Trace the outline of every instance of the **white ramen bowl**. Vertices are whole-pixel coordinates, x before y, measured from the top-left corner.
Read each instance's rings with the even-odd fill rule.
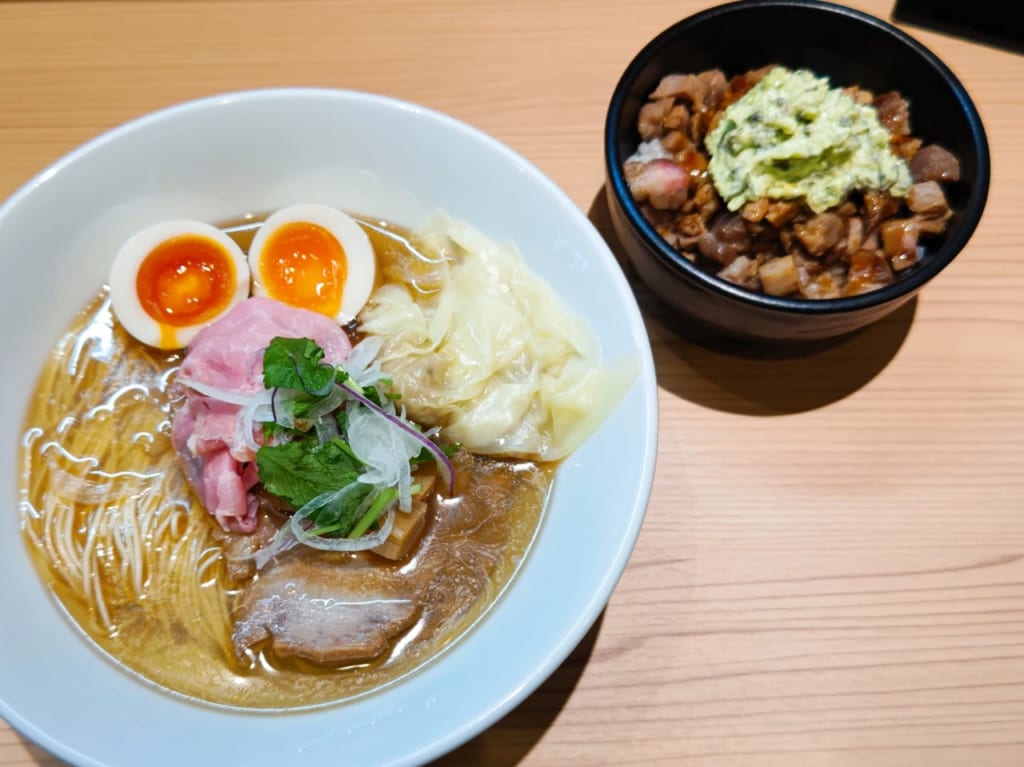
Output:
[[[474,128],[413,104],[364,93],[312,89],[276,89],[222,95],[169,108],[117,128],[73,152],[36,177],[0,208],[0,314],[8,331],[0,350],[0,421],[8,425],[0,446],[0,509],[0,716],[31,740],[73,764],[112,767],[208,765],[411,765],[430,761],[471,738],[514,708],[557,668],[594,623],[623,572],[641,526],[653,478],[657,437],[657,391],[649,341],[633,295],[605,242],[573,202],[529,162]],[[105,282],[113,255],[127,235],[154,221],[179,217],[217,221],[298,201],[321,202],[414,227],[440,208],[497,240],[515,242],[532,268],[553,285],[569,309],[588,318],[608,359],[636,352],[641,361],[639,378],[604,425],[559,467],[537,540],[509,587],[479,625],[434,660],[401,682],[353,701],[290,713],[253,713],[213,707],[173,696],[126,672],[103,655],[66,617],[35,571],[20,532],[17,489],[19,427],[44,357],[67,324]]]

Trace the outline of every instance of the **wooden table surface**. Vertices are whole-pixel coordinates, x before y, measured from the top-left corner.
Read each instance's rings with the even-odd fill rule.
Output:
[[[1018,226],[1024,218],[1024,57],[910,26],[908,30],[949,63],[977,102],[992,146],[993,170],[988,210],[965,252],[910,305],[855,337],[796,355],[687,340],[650,294],[636,286],[656,357],[661,415],[659,457],[651,503],[634,555],[598,624],[554,676],[505,719],[437,763],[441,765],[871,765],[1024,765],[1024,339],[1024,260]],[[602,124],[610,93],[630,57],[663,27],[710,4],[689,0],[458,0],[146,2],[31,1],[0,3],[0,199],[78,144],[128,119],[170,104],[223,91],[277,85],[321,85],[373,91],[419,102],[475,125],[516,149],[552,177],[615,244],[603,202]],[[0,723],[0,767],[62,764]],[[887,19],[889,0],[859,0],[849,4]]]

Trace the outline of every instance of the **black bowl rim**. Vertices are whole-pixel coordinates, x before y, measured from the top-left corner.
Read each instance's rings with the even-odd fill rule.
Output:
[[[669,268],[723,297],[770,310],[818,315],[853,312],[885,304],[914,293],[949,264],[965,246],[975,231],[985,208],[990,182],[990,154],[987,138],[978,110],[961,82],[947,65],[920,42],[885,20],[864,12],[825,0],[733,0],[686,17],[658,34],[636,54],[616,84],[606,115],[604,143],[607,179],[630,224]],[[642,69],[681,31],[700,24],[713,17],[740,12],[753,7],[795,7],[842,15],[880,30],[915,52],[949,84],[967,119],[977,154],[977,176],[960,224],[944,243],[919,266],[890,285],[858,296],[829,299],[805,299],[772,296],[743,288],[702,270],[684,258],[666,242],[640,212],[628,189],[622,169],[623,158],[619,154],[617,127],[631,85]]]

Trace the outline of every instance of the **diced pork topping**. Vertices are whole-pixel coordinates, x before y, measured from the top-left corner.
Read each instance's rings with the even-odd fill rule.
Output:
[[[726,107],[738,100],[773,67],[769,65],[728,79],[719,70],[663,76],[638,113],[638,132],[643,142],[640,150],[625,162],[623,170],[632,195],[642,213],[663,238],[685,258],[721,278],[752,290],[817,299],[862,293],[892,283],[896,273],[917,263],[923,238],[943,235],[953,214],[942,185],[960,181],[959,161],[950,151],[911,134],[910,106],[905,98],[895,90],[876,95],[855,85],[843,90],[857,103],[874,107],[883,126],[889,131],[891,152],[908,163],[914,183],[905,199],[883,191],[854,192],[836,207],[815,215],[801,200],[760,199],[746,203],[736,214],[728,213],[707,171],[708,156],[703,141]]]
[[[653,207],[664,210],[678,208],[686,202],[689,183],[689,176],[678,164],[666,159],[655,159],[644,163],[631,163],[626,166],[625,176],[632,195],[638,202],[649,202]]]
[[[915,181],[928,181],[951,182],[960,181],[960,165],[958,160],[951,152],[940,146],[933,144],[924,146],[914,155],[910,162],[911,174]]]

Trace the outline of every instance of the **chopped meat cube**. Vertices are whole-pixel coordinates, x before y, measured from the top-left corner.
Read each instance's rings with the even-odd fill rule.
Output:
[[[869,231],[874,230],[882,221],[897,214],[900,208],[900,201],[885,191],[868,191],[863,194],[864,206],[864,218],[865,228]]]
[[[728,83],[728,96],[727,103],[720,105],[724,108],[729,104],[740,98],[770,72],[777,65],[773,63],[757,69],[751,70],[745,73],[733,77]]]
[[[894,278],[893,272],[887,260],[879,251],[859,250],[851,253],[847,282],[842,292],[843,296],[858,295],[892,283]]]
[[[756,223],[761,221],[767,213],[770,201],[766,198],[760,198],[759,200],[745,204],[741,209],[740,213],[745,220]]]
[[[890,264],[895,272],[900,272],[916,264],[918,260],[916,253],[912,254],[908,253],[903,253],[890,258]]]
[[[889,258],[893,268],[898,271],[906,268],[916,263],[919,231],[914,221],[910,219],[891,219],[883,222],[880,229],[883,251]]]
[[[720,200],[712,184],[708,181],[704,181],[698,184],[694,192],[693,198],[700,211],[700,215],[707,221],[719,210],[721,205]]]
[[[642,140],[646,141],[662,136],[665,131],[663,123],[672,108],[672,99],[661,99],[659,100],[646,102],[641,108],[638,114],[638,131]]]
[[[684,103],[676,103],[668,114],[664,117],[663,124],[666,129],[673,130],[685,129],[690,117],[690,112]]]
[[[847,236],[846,253],[853,253],[858,250],[863,246],[864,238],[864,228],[863,221],[857,216],[852,216],[846,220]]]
[[[698,245],[700,252],[706,257],[726,267],[739,256],[749,253],[751,246],[751,239],[744,221],[738,214],[727,214],[718,217],[710,229],[699,238]]]
[[[708,88],[705,98],[705,106],[709,108],[718,108],[727,89],[728,83],[724,74],[719,68],[698,73],[698,77],[706,83]]]
[[[947,218],[951,212],[942,189],[937,181],[923,181],[911,186],[907,199],[907,204],[912,212],[927,218]]]
[[[862,105],[871,105],[874,100],[874,93],[868,90],[863,89],[855,85],[843,89],[844,94],[850,97],[856,103]]]
[[[649,99],[661,99],[667,97],[685,97],[695,108],[694,112],[703,109],[705,98],[709,92],[710,86],[708,81],[692,74],[671,74],[662,78],[655,90],[650,94]]]
[[[857,208],[856,204],[849,200],[847,200],[833,210],[834,213],[844,219],[849,218],[857,213]]]
[[[716,276],[750,290],[759,290],[761,286],[758,274],[758,264],[756,260],[746,256],[740,256],[718,272]]]
[[[633,198],[638,202],[648,201],[655,208],[665,210],[678,208],[686,199],[689,186],[689,175],[673,161],[665,159],[656,159],[643,163],[631,162],[626,164],[624,169],[626,180]]]
[[[910,170],[914,181],[930,181],[955,182],[960,180],[960,167],[958,159],[946,149],[936,144],[931,144],[923,147],[916,153],[910,163]]]
[[[680,217],[677,226],[681,233],[688,237],[698,237],[707,231],[706,223],[704,218],[697,214],[688,214]]]
[[[770,295],[783,296],[795,292],[799,287],[799,276],[793,254],[778,258],[770,259],[760,265],[758,272],[763,291]]]
[[[836,245],[843,236],[844,232],[843,220],[836,213],[826,212],[816,215],[804,222],[794,223],[794,230],[798,239],[810,255],[820,256]]]
[[[773,201],[769,205],[764,217],[765,220],[777,229],[780,229],[794,219],[799,211],[799,205],[792,201]]]
[[[878,112],[879,120],[893,137],[900,137],[910,134],[909,113],[909,107],[907,102],[898,92],[890,91],[877,96],[874,101],[874,105]]]
[[[801,286],[806,282],[806,278],[814,276],[825,271],[825,267],[820,259],[810,257],[798,251],[791,254],[794,258],[794,262],[797,268],[800,278]]]
[[[917,153],[920,149],[923,142],[920,138],[908,136],[901,136],[893,140],[890,145],[894,154],[904,160],[909,162]]]

